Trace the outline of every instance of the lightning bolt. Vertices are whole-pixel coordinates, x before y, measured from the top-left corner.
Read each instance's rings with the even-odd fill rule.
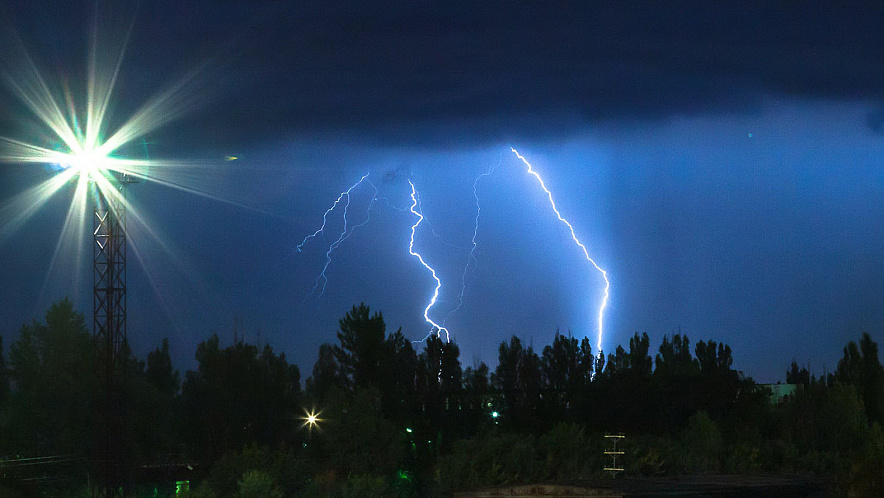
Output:
[[[424,221],[424,217],[420,211],[418,198],[415,186],[411,180],[408,180],[411,190],[411,194],[412,204],[410,208],[410,212],[417,216],[417,220],[411,228],[411,236],[409,246],[409,253],[417,258],[424,267],[431,272],[431,274],[436,283],[433,295],[423,314],[425,321],[432,326],[427,338],[435,331],[439,337],[444,330],[446,336],[446,341],[450,340],[449,331],[442,325],[436,323],[428,315],[429,311],[436,303],[441,286],[441,281],[438,277],[435,270],[426,263],[420,254],[414,251],[414,238],[417,227]]]
[[[318,230],[304,238],[301,244],[298,245],[298,251],[301,252],[303,246],[312,238],[317,237],[320,233],[324,234],[324,230],[327,224],[328,215],[346,198],[344,202],[343,215],[343,225],[341,233],[338,237],[329,247],[326,253],[326,261],[319,275],[316,277],[314,287],[305,299],[310,296],[316,295],[317,298],[321,297],[324,293],[328,280],[326,273],[332,259],[332,253],[346,240],[351,236],[355,229],[363,226],[369,222],[371,217],[371,212],[377,199],[378,188],[370,181],[366,180],[370,173],[366,173],[355,183],[348,189],[342,193],[328,210],[324,213],[322,226]],[[372,198],[366,210],[366,217],[364,221],[358,224],[348,227],[348,211],[350,206],[351,196],[351,192],[365,181],[371,186],[374,191]]]
[[[535,177],[539,183],[541,187],[546,193],[552,208],[559,220],[565,224],[569,229],[572,239],[582,250],[586,258],[602,275],[606,284],[605,286],[604,297],[598,311],[598,338],[597,347],[600,352],[602,350],[601,346],[603,337],[603,325],[604,311],[607,305],[609,297],[610,282],[607,276],[607,272],[600,267],[590,256],[586,247],[576,236],[573,226],[563,217],[557,208],[551,192],[546,186],[540,175],[535,171],[530,163],[520,154],[515,149],[511,147],[512,152],[528,167],[527,172]]]
[[[324,231],[327,224],[328,215],[333,211],[345,196],[347,199],[347,207],[349,204],[351,191],[353,190],[361,184],[363,180],[369,176],[368,172],[348,189],[340,194],[338,198],[329,209],[327,209],[323,215],[323,221],[321,227],[311,234],[306,236],[297,247],[298,252],[302,252],[302,248],[310,239],[314,238]],[[346,206],[345,208],[345,214],[346,212]],[[345,218],[345,224],[346,222],[346,216]]]
[[[424,222],[429,228],[433,236],[437,238],[444,245],[460,250],[466,250],[465,248],[451,243],[444,239],[433,227],[428,220],[425,219]],[[386,206],[394,210],[401,212],[410,212],[410,208],[401,208],[391,203],[387,197],[377,197],[375,200],[382,203]]]
[[[472,263],[478,264],[475,255],[477,244],[476,240],[479,226],[479,221],[481,213],[481,209],[478,194],[478,185],[481,180],[494,172],[496,166],[492,166],[489,170],[481,174],[474,180],[473,191],[476,208],[476,213],[474,227],[474,231],[471,240],[471,247],[467,257],[467,261],[462,274],[461,283],[461,290],[459,294],[456,307],[448,313],[443,321],[443,325],[447,322],[448,318],[462,307],[466,285],[466,278]]]

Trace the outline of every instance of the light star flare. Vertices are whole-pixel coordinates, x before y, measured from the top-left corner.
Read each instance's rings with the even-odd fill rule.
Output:
[[[302,423],[302,428],[307,428],[310,432],[314,429],[320,430],[319,424],[325,420],[319,417],[322,411],[310,410],[306,410],[305,408],[304,412],[305,416],[301,417]]]
[[[5,25],[0,32],[0,77],[7,88],[36,120],[38,128],[28,127],[28,138],[0,136],[0,163],[49,166],[53,173],[37,185],[6,200],[0,208],[0,243],[19,229],[56,194],[68,193],[72,198],[49,268],[50,274],[62,254],[76,254],[76,269],[81,268],[87,221],[93,216],[89,200],[105,199],[110,210],[124,210],[128,219],[136,225],[127,229],[128,243],[141,263],[141,257],[135,240],[128,235],[144,233],[181,268],[181,260],[148,222],[147,218],[122,193],[123,185],[137,179],[236,205],[241,205],[202,191],[203,176],[190,174],[193,167],[213,168],[215,164],[207,162],[137,159],[123,157],[146,135],[182,116],[210,94],[203,85],[205,65],[191,70],[148,99],[125,120],[112,119],[114,90],[121,79],[123,62],[134,18],[127,15],[125,20],[97,15],[89,35],[89,48],[83,77],[85,84],[83,94],[74,94],[66,82],[78,78],[77,74],[60,75],[58,81],[47,79],[14,30]],[[108,19],[107,30],[99,30],[99,19]],[[48,273],[41,295],[47,290]]]

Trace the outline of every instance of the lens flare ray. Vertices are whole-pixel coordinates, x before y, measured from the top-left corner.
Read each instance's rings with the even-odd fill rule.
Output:
[[[0,211],[0,220],[2,224],[0,228],[0,242],[4,241],[19,229],[57,192],[76,176],[76,171],[63,171],[49,179],[16,195],[6,203]]]
[[[76,255],[76,261],[82,261],[85,244],[87,202],[89,183],[88,178],[83,174],[78,178],[73,199],[69,207],[61,233],[75,234],[75,240],[73,244],[72,252]],[[42,302],[48,288],[51,277],[61,255],[69,252],[62,250],[70,240],[64,237],[59,237],[50,262],[37,302]],[[79,275],[82,265],[76,265],[73,282],[78,285],[80,281]]]
[[[560,213],[554,200],[551,192],[546,186],[540,175],[535,171],[530,163],[515,149],[511,148],[512,152],[528,167],[527,172],[537,179],[539,184],[546,194],[552,208],[558,219],[568,227],[571,237],[584,253],[586,259],[592,264],[594,268],[600,272],[605,282],[604,296],[598,311],[597,325],[598,331],[597,350],[602,351],[604,311],[607,305],[609,297],[610,283],[606,271],[601,268],[590,256],[586,247],[577,237],[573,227]]]
[[[117,50],[109,49],[110,57],[107,66],[101,64],[98,39],[99,32],[97,24],[93,25],[91,33],[91,49],[88,67],[87,116],[85,147],[91,150],[96,149],[99,145],[101,129],[105,121],[105,117],[110,105],[112,92],[120,72],[133,26],[131,21],[124,33],[122,42],[118,44]],[[112,67],[112,70],[104,70],[105,67]]]

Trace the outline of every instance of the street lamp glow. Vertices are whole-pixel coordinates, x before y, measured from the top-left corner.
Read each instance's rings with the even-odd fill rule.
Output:
[[[320,411],[310,410],[312,411],[305,410],[305,416],[301,418],[303,419],[302,428],[306,428],[309,430],[315,429],[319,430],[319,424],[324,420],[319,417]]]

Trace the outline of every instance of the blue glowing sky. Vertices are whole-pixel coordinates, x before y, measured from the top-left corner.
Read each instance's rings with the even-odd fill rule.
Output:
[[[205,191],[246,207],[194,196],[156,185],[133,186],[129,198],[147,214],[172,251],[141,238],[145,265],[129,264],[129,339],[142,357],[168,335],[179,367],[192,368],[195,344],[214,331],[230,342],[235,316],[242,334],[285,352],[308,376],[320,343],[334,341],[338,318],[360,300],[385,314],[389,328],[419,340],[429,331],[421,316],[435,282],[407,251],[413,215],[394,209],[410,206],[409,178],[420,192],[422,212],[439,237],[421,227],[415,246],[442,278],[441,301],[430,313],[441,320],[455,304],[474,226],[473,181],[495,166],[478,184],[481,213],[475,271],[468,274],[464,305],[446,324],[461,348],[464,365],[479,359],[494,364],[497,345],[514,333],[541,349],[558,329],[595,338],[595,316],[604,283],[585,260],[510,147],[518,149],[544,177],[563,215],[612,281],[603,345],[608,352],[637,332],[648,332],[655,348],[664,334],[685,333],[694,341],[711,338],[733,346],[736,367],[761,381],[777,381],[793,358],[817,371],[834,368],[844,343],[868,330],[877,341],[884,339],[884,140],[881,130],[884,75],[882,13],[874,10],[745,8],[733,4],[673,3],[664,9],[637,3],[536,6],[451,4],[442,12],[407,4],[334,11],[309,3],[297,8],[257,2],[247,13],[241,3],[159,4],[140,6],[119,82],[122,114],[161,85],[169,67],[184,70],[196,61],[212,60],[207,101],[168,127],[147,136],[151,155],[201,160],[210,166],[184,172]],[[69,294],[87,315],[91,309],[90,268],[71,259],[46,276],[68,199],[53,199],[28,225],[0,243],[0,280],[4,281],[0,331],[8,342],[21,324],[40,314],[54,300]],[[73,76],[84,59],[88,9],[68,8],[45,18],[24,2],[5,14],[53,75]],[[307,301],[331,238],[311,240],[299,254],[295,246],[322,223],[322,214],[341,193],[366,173],[390,204],[376,203],[369,223],[355,231],[332,257],[325,294]],[[47,176],[45,169],[4,164],[0,169],[0,202]],[[0,97],[4,135],[25,130],[12,97]],[[351,198],[351,222],[363,221],[372,189],[359,187]]]

